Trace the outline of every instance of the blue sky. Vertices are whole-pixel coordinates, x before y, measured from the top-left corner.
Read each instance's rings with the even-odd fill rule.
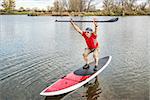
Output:
[[[54,1],[55,0],[16,0],[16,8],[24,7],[25,8],[32,8],[37,7],[41,9],[44,9],[42,8],[47,9],[47,6],[51,5],[49,6],[52,6]],[[139,3],[147,0],[138,0],[138,4]],[[98,2],[102,2],[104,0],[94,0]],[[0,9],[1,7],[1,2],[4,0],[0,0]],[[101,3],[98,5],[96,6],[99,6],[101,5]]]

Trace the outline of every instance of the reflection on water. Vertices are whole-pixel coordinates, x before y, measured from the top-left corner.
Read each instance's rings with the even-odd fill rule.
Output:
[[[102,90],[100,86],[99,81],[98,81],[98,77],[97,77],[94,79],[95,81],[93,83],[87,84],[85,86],[88,89],[86,90],[85,96],[82,97],[86,97],[87,100],[98,100],[98,98],[100,96],[100,93],[102,93]],[[87,85],[87,86],[86,86]]]
[[[60,100],[64,97],[70,93],[65,93],[67,94],[64,94],[56,96],[48,96],[44,99],[47,100]]]

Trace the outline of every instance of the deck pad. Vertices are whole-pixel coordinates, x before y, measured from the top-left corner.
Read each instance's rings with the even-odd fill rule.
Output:
[[[74,70],[74,74],[82,76],[92,75],[93,74],[102,68],[106,63],[108,61],[109,57],[109,56],[106,57],[99,59],[98,66],[97,65],[98,69],[97,71],[94,71],[94,69],[95,63],[93,62],[89,64],[90,68],[86,69],[82,69],[84,68],[82,67],[79,69],[75,71]]]

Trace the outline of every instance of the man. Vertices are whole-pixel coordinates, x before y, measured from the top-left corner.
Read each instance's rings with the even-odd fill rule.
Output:
[[[71,23],[75,30],[83,36],[86,42],[87,46],[87,48],[85,48],[85,50],[83,54],[83,57],[86,63],[83,67],[83,69],[87,69],[91,66],[89,66],[88,55],[91,53],[93,53],[93,57],[95,61],[95,64],[94,71],[97,71],[98,62],[99,56],[99,44],[97,40],[97,28],[98,26],[96,22],[95,23],[95,18],[93,22],[94,24],[94,31],[90,28],[89,27],[84,30],[86,31],[83,31],[74,23],[72,19],[71,19],[70,23]]]

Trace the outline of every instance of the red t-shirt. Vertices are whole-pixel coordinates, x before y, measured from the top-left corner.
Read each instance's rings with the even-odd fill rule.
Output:
[[[96,35],[92,33],[92,34],[89,38],[86,36],[86,32],[82,32],[82,36],[83,36],[89,49],[94,49],[98,47],[98,43],[96,39],[97,37],[97,35]]]

